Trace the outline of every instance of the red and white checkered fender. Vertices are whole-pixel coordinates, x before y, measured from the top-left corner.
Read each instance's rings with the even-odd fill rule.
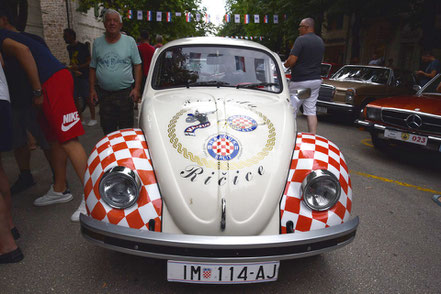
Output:
[[[335,144],[323,137],[306,133],[297,133],[296,144],[292,159],[288,178],[283,197],[280,204],[281,228],[282,234],[287,233],[286,225],[288,221],[292,221],[294,231],[307,231],[320,229],[343,223],[349,219],[352,206],[352,193],[351,182],[347,166],[343,156],[339,149]],[[305,177],[311,172],[318,169],[322,169],[330,171],[336,176],[340,183],[341,187],[341,195],[339,201],[329,210],[320,212],[311,210],[303,203],[302,198],[301,184]]]
[[[86,201],[86,206],[88,215],[98,220],[105,222],[132,228],[148,230],[148,224],[151,219],[155,220],[155,231],[161,231],[162,199],[160,195],[155,175],[152,166],[150,157],[144,135],[141,129],[124,129],[109,134],[97,143],[90,156],[84,178],[84,193]],[[115,166],[125,166],[137,173],[142,183],[142,186],[139,197],[135,205],[123,210],[113,208],[107,205],[101,198],[99,192],[99,186],[100,180],[105,171]]]

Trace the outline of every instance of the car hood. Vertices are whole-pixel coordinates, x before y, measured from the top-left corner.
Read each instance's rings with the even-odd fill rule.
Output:
[[[426,95],[428,96],[399,96],[386,98],[377,100],[368,104],[368,105],[389,108],[393,108],[405,110],[415,111],[427,113],[437,115],[441,115],[441,96],[431,95],[432,96]]]
[[[170,216],[181,231],[186,234],[231,235],[255,235],[263,232],[278,208],[279,202],[285,185],[295,140],[295,123],[288,100],[281,95],[264,93],[256,90],[220,88],[180,88],[149,93],[148,98],[142,105],[140,124],[145,133],[154,169],[159,183],[160,191]],[[224,218],[225,228],[220,226]]]
[[[386,85],[379,84],[362,82],[354,81],[341,81],[329,79],[329,80],[324,81],[323,84],[327,84],[336,87],[337,92],[338,91],[345,91],[350,88],[351,88],[355,89],[357,94],[359,95],[363,95],[367,93],[371,93],[377,91],[379,91],[379,89],[383,89]]]

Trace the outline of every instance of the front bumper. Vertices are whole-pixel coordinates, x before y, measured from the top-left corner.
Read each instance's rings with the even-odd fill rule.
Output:
[[[330,112],[337,112],[356,113],[358,109],[358,108],[353,105],[349,104],[334,102],[319,100],[318,99],[316,104],[317,106],[326,107],[329,113]]]
[[[386,129],[406,133],[413,133],[408,130],[404,130],[397,128],[376,123],[369,121],[356,119],[355,124],[363,128],[372,133],[374,133],[379,136],[380,139],[389,140],[395,140],[384,136],[384,132]],[[439,151],[441,152],[441,136],[433,136],[422,134],[416,133],[414,134],[419,135],[427,137],[427,145],[417,145],[422,148],[430,150]],[[402,140],[398,142],[403,142]],[[414,145],[411,142],[410,144]]]
[[[323,229],[305,232],[298,232],[289,234],[254,236],[211,236],[176,234],[154,232],[129,228],[102,222],[85,215],[81,214],[80,219],[82,236],[89,241],[105,248],[125,253],[154,258],[198,262],[239,262],[270,261],[299,258],[318,254],[339,248],[353,241],[360,218],[356,217],[342,224]]]

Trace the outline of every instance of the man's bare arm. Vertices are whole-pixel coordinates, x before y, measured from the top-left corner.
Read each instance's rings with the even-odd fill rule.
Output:
[[[296,63],[298,59],[298,57],[294,55],[289,55],[288,59],[285,61],[284,65],[286,68],[290,68],[294,66]]]
[[[2,48],[5,55],[12,56],[16,58],[26,73],[29,79],[31,85],[34,90],[41,89],[41,84],[39,79],[38,70],[34,59],[30,49],[26,46],[9,38],[5,38],[3,42]]]

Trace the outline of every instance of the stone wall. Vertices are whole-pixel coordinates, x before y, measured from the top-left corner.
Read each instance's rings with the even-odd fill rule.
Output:
[[[67,17],[66,2],[63,0],[40,0],[42,18],[43,26],[43,30],[44,38],[53,55],[63,63],[68,63],[68,56],[65,43],[63,39],[63,31],[67,26]]]
[[[92,45],[95,38],[102,35],[104,31],[103,23],[99,20],[95,18],[93,8],[86,13],[77,12],[78,0],[49,0],[28,0],[30,8],[28,14],[28,24],[25,31],[42,36],[45,40],[53,55],[62,62],[68,64],[69,61],[65,43],[63,37],[63,30],[69,26],[77,32],[77,40],[84,43],[88,42]],[[68,9],[66,9],[66,2],[68,5]]]

